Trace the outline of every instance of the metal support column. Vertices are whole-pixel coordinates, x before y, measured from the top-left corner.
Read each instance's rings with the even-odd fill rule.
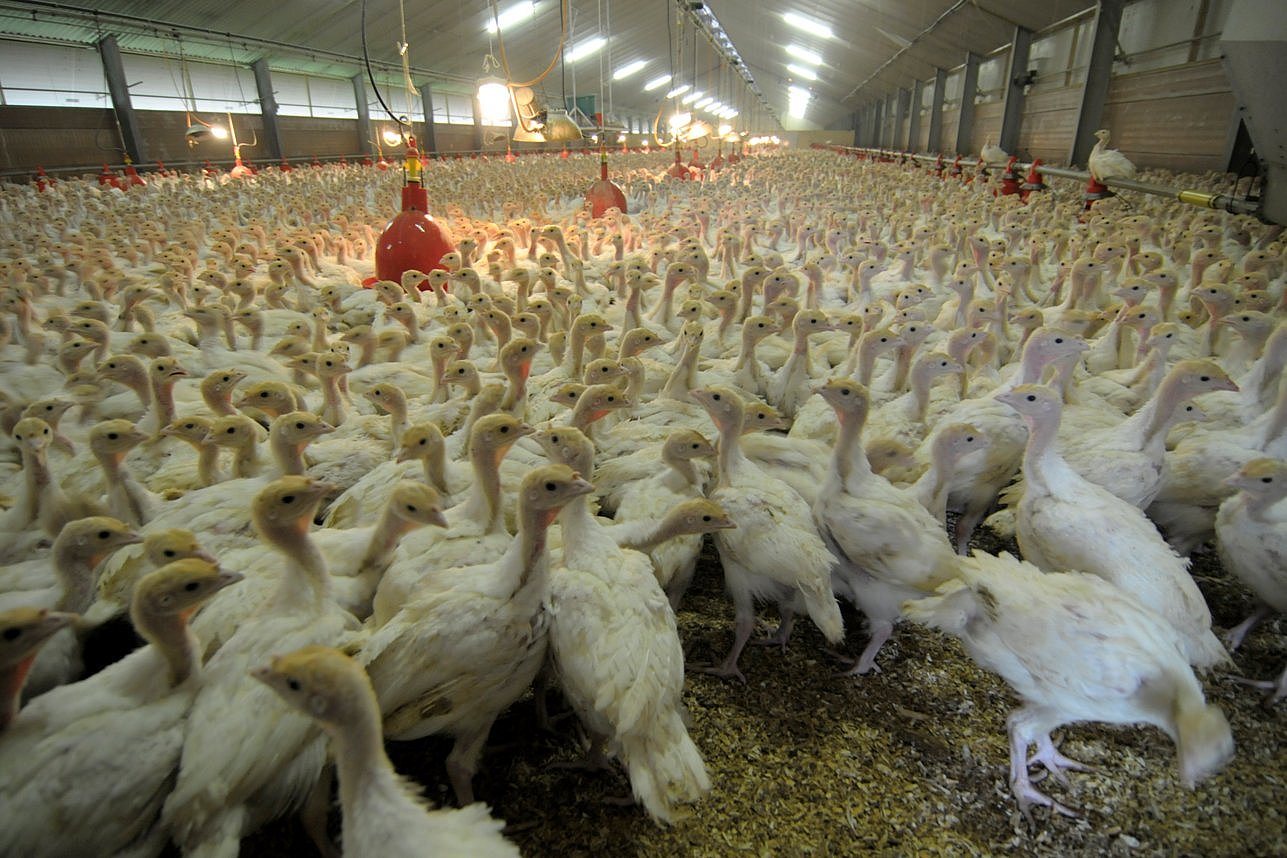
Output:
[[[1089,61],[1078,118],[1069,157],[1069,164],[1085,165],[1095,141],[1093,133],[1101,127],[1116,49],[1117,37],[1121,22],[1124,0],[1099,0]]]
[[[958,126],[955,141],[955,152],[963,155],[971,151],[971,139],[980,62],[980,56],[968,51],[964,68]]]
[[[860,140],[862,116],[862,111],[855,111],[851,117],[851,123],[853,134],[853,143],[852,145],[856,147],[860,145]]]
[[[942,152],[942,116],[945,98],[947,71],[938,67],[935,73],[934,86],[930,111],[929,128],[927,150],[936,153]]]
[[[907,149],[914,152],[920,150],[921,107],[923,99],[924,81],[916,80],[913,85],[910,108],[910,113]]]
[[[121,58],[119,47],[115,36],[109,35],[102,38],[97,44],[115,114],[120,130],[126,155],[134,162],[141,163],[146,159],[146,148],[132,104]]]
[[[907,89],[901,87],[895,94],[895,117],[892,147],[896,149],[907,149],[906,140],[902,135],[902,129],[907,116],[907,108],[910,101],[910,95]]]
[[[373,133],[369,110],[365,78],[360,73],[351,78],[354,91],[355,101],[358,114],[357,123],[358,151],[364,155],[371,155],[373,151]]]
[[[423,155],[435,155],[437,151],[436,135],[434,121],[433,98],[432,83],[425,83],[419,89],[425,119],[423,137],[420,148]]]
[[[998,144],[1003,150],[1013,153],[1017,152],[1025,97],[1025,91],[1028,81],[1029,55],[1033,32],[1023,27],[1016,26],[1012,43],[1007,73],[1001,129]]]
[[[876,148],[881,148],[881,135],[883,124],[883,120],[884,100],[874,102],[873,108],[874,112],[873,120],[872,145]]]
[[[273,160],[281,160],[284,156],[277,119],[279,106],[275,100],[270,71],[266,59],[260,57],[252,65],[259,100],[263,126],[262,130],[263,140],[268,156]]]
[[[894,90],[887,96],[884,114],[886,130],[883,135],[884,147],[889,148],[895,148],[899,130],[895,124],[899,103],[898,91]]]
[[[476,151],[482,151],[484,144],[484,136],[481,105],[476,95],[472,96],[473,114],[473,143],[472,148]]]

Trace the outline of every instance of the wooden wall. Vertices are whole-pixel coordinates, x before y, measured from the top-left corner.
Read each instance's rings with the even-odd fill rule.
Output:
[[[0,106],[0,171],[32,171],[37,164],[51,170],[72,166],[91,167],[103,163],[120,164],[123,160],[120,138],[111,109]],[[184,135],[189,122],[183,112],[137,111],[140,131],[146,143],[149,167],[158,159],[174,166],[209,159],[216,163],[229,163],[233,156],[230,142],[209,140],[189,149]],[[354,157],[361,151],[356,120],[281,116],[277,119],[285,156],[293,159]],[[448,154],[475,150],[475,131],[473,125],[435,124],[438,152]],[[248,144],[262,133],[262,119],[259,115],[233,115],[239,141]],[[245,146],[243,156],[254,164],[272,162],[263,146]],[[515,151],[558,150],[561,144],[514,144]],[[506,147],[502,139],[484,147],[488,151],[503,153]],[[844,142],[852,142],[852,132]],[[507,131],[499,128],[486,131]]]
[[[1103,126],[1112,130],[1110,145],[1125,152],[1137,166],[1191,171],[1224,170],[1236,120],[1236,103],[1219,59],[1160,70],[1121,75],[1112,80],[1105,109]]]

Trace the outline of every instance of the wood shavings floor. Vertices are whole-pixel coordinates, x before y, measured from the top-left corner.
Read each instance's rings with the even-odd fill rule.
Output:
[[[1287,704],[1270,711],[1260,706],[1261,693],[1222,675],[1206,679],[1208,699],[1222,706],[1232,725],[1238,750],[1229,768],[1191,792],[1180,785],[1170,739],[1155,729],[1076,726],[1055,733],[1065,753],[1097,769],[1073,775],[1071,789],[1045,782],[1040,787],[1083,813],[1079,819],[1065,819],[1036,808],[1032,824],[1019,813],[1008,789],[1005,720],[1015,701],[1001,680],[975,667],[955,641],[920,628],[901,625],[878,659],[883,672],[856,679],[837,677],[867,640],[861,617],[846,608],[848,663],[825,654],[822,639],[806,620],[799,623],[787,651],[749,646],[742,663],[747,686],[690,672],[686,695],[693,738],[704,754],[715,789],[687,818],[667,830],[655,826],[640,809],[611,803],[630,791],[622,773],[551,768],[550,763],[579,760],[578,730],[572,716],[557,722],[554,734],[537,731],[530,697],[498,721],[476,783],[477,794],[508,822],[525,856],[614,856],[1067,855],[1287,856]],[[678,619],[690,662],[722,657],[731,640],[732,606],[724,596],[718,559],[709,550]],[[1213,552],[1196,555],[1193,570],[1221,630],[1240,622],[1252,606],[1247,590],[1222,572]],[[398,770],[425,786],[429,798],[447,804],[451,797],[442,766],[449,744],[433,739],[388,746]],[[1281,619],[1259,626],[1234,659],[1244,676],[1274,677],[1287,661],[1287,632]],[[244,843],[246,857],[315,854],[294,820],[282,820]],[[994,552],[1008,547],[984,537],[981,547]],[[765,614],[765,629],[777,620]]]

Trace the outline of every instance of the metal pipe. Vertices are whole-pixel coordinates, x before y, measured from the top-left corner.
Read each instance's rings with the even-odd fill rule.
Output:
[[[1206,208],[1223,210],[1230,213],[1258,215],[1261,207],[1259,202],[1230,196],[1225,194],[1187,189],[1177,189],[1126,179],[1111,178],[1099,181],[1105,186],[1170,198],[1189,205]],[[834,148],[848,152],[890,157],[908,157],[916,161],[933,162],[938,159],[938,155],[898,152],[887,149],[842,146]],[[1092,178],[1088,172],[1043,164],[1035,168],[1040,175],[1084,181],[1088,181]],[[1032,169],[1032,163],[1015,162],[1015,169],[1026,171]],[[977,166],[979,162],[977,158],[961,158],[962,165]]]

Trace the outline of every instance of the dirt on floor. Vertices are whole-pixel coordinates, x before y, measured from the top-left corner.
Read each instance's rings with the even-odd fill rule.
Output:
[[[1159,729],[1081,725],[1056,731],[1062,753],[1095,767],[1093,772],[1070,774],[1070,788],[1046,781],[1038,787],[1082,814],[1071,820],[1037,807],[1030,822],[1019,812],[1008,788],[1005,719],[1017,702],[1002,680],[976,667],[953,638],[902,624],[878,657],[881,672],[858,678],[836,676],[850,665],[867,639],[861,616],[846,609],[848,640],[843,662],[825,652],[822,638],[807,620],[799,623],[787,649],[749,646],[741,662],[748,684],[690,672],[686,692],[693,740],[703,752],[714,787],[710,795],[673,827],[659,828],[641,809],[614,801],[629,794],[629,784],[621,772],[584,771],[551,765],[579,761],[584,744],[574,716],[559,720],[552,733],[538,730],[530,695],[498,721],[476,780],[477,795],[507,821],[511,837],[527,856],[613,856],[1072,855],[1287,856],[1287,704],[1265,710],[1260,692],[1222,674],[1205,680],[1208,699],[1226,711],[1235,735],[1237,754],[1225,771],[1190,792],[1179,782],[1172,742]],[[718,660],[732,640],[732,605],[723,593],[719,562],[709,548],[677,619],[690,662]],[[1223,572],[1213,551],[1196,554],[1192,570],[1221,630],[1241,622],[1253,605],[1247,589]],[[434,802],[452,803],[443,765],[449,743],[430,739],[388,745],[396,769],[421,784]],[[1272,678],[1287,664],[1287,639],[1280,619],[1257,627],[1234,658],[1241,676]],[[245,842],[243,856],[315,855],[295,820],[283,820]],[[984,535],[980,548],[1015,550]],[[777,618],[765,611],[763,628],[770,631]]]

